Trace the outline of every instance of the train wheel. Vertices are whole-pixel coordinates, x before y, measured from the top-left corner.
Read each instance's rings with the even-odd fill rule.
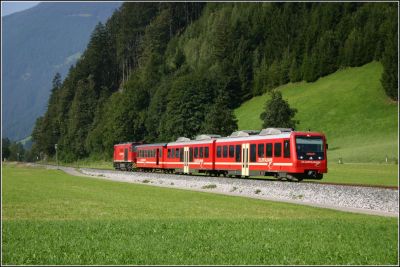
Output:
[[[288,174],[287,177],[288,181],[293,182],[298,182],[302,181],[302,178],[296,177]]]

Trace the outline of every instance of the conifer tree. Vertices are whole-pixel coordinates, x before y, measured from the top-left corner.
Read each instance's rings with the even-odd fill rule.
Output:
[[[260,118],[263,122],[263,128],[273,127],[282,128],[294,128],[299,122],[296,120],[292,120],[297,112],[297,109],[291,108],[286,100],[283,100],[281,92],[274,90],[269,93],[271,97],[265,104],[265,111],[260,114]]]
[[[399,86],[398,79],[398,63],[396,59],[398,58],[397,39],[396,41],[393,37],[388,39],[386,43],[386,47],[383,55],[382,62],[384,69],[381,80],[382,84],[387,95],[394,100],[398,101],[398,90]]]
[[[206,114],[202,130],[204,133],[213,134],[219,134],[225,136],[230,134],[238,128],[237,120],[233,112],[233,110],[228,107],[230,105],[228,104],[229,100],[225,94],[221,93],[217,98],[215,102]]]

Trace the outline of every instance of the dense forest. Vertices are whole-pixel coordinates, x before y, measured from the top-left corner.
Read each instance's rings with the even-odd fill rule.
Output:
[[[310,82],[344,67],[359,66],[374,60],[382,61],[384,72],[381,80],[388,96],[397,102],[397,34],[398,12],[396,3],[268,3],[172,3],[124,3],[105,24],[98,24],[84,53],[75,66],[71,67],[65,79],[56,74],[53,80],[53,87],[46,114],[37,120],[32,136],[34,143],[32,149],[33,154],[42,152],[51,157],[55,154],[55,143],[59,148],[58,157],[66,162],[90,156],[110,158],[115,143],[133,141],[153,142],[173,140],[179,136],[192,137],[200,133],[229,134],[238,127],[232,110],[246,100],[289,82],[305,81]]]

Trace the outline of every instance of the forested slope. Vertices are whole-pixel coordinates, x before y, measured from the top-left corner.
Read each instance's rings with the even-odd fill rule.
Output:
[[[55,79],[47,113],[37,121],[33,136],[35,143],[33,149],[51,156],[55,153],[54,144],[59,143],[59,157],[66,161],[93,155],[110,156],[114,143],[126,141],[170,141],[179,136],[191,137],[202,132],[228,134],[237,127],[233,112],[242,102],[289,82],[307,81],[312,82],[341,68],[359,66],[374,60],[382,61],[384,67],[382,81],[386,95],[397,100],[397,49],[397,5],[392,3],[264,3],[124,3],[105,25],[98,25],[84,54],[63,82]],[[215,114],[223,114],[224,121]],[[316,90],[314,97],[321,97]]]

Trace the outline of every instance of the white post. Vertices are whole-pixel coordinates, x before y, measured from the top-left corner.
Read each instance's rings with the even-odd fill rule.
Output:
[[[55,144],[56,156],[57,165],[57,169],[59,169],[58,156],[58,149],[57,144]]]

